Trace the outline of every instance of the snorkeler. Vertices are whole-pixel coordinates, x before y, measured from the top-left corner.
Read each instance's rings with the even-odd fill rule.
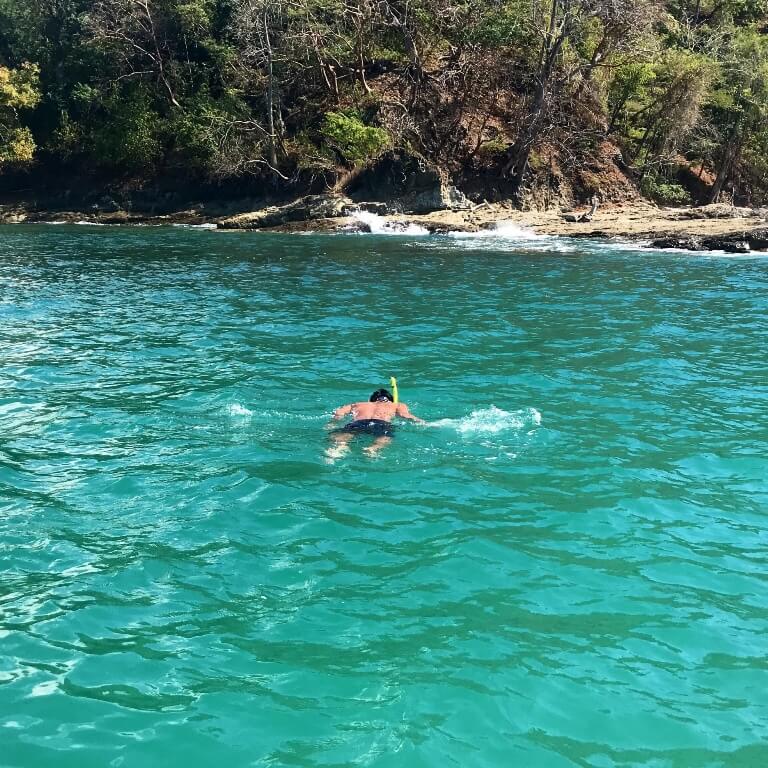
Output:
[[[413,415],[406,404],[398,402],[388,390],[382,388],[374,391],[367,402],[358,402],[344,405],[336,409],[333,414],[333,419],[337,421],[350,414],[353,420],[330,434],[333,444],[326,451],[327,458],[332,460],[339,458],[349,450],[349,442],[355,435],[362,434],[372,435],[375,439],[371,445],[362,450],[369,456],[375,456],[386,444],[390,442],[394,432],[393,418],[398,417],[414,421],[419,424],[426,424],[425,421]]]

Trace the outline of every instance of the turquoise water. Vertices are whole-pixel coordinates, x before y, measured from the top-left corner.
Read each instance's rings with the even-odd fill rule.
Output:
[[[0,763],[4,766],[473,766],[762,766],[768,764],[768,472],[768,259],[663,253],[525,237],[285,236],[184,230],[38,226],[0,228]],[[411,410],[438,426],[405,425],[377,459],[364,456],[362,439],[343,460],[327,463],[325,424],[332,409],[386,384],[393,373]]]

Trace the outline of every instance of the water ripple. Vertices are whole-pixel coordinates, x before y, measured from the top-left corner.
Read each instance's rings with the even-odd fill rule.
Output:
[[[764,764],[768,702],[766,563],[768,276],[763,259],[698,258],[500,232],[479,238],[230,235],[199,230],[65,227],[4,227],[0,276],[0,639],[0,726],[8,765],[207,764],[253,765],[698,766]],[[403,398],[434,427],[401,426],[392,444],[373,462],[355,449],[333,466],[322,461],[330,410],[379,386],[398,374]]]

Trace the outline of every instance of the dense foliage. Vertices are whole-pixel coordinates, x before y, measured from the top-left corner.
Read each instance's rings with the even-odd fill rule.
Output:
[[[174,177],[203,181],[241,179],[249,175],[281,185],[306,185],[316,178],[336,179],[392,148],[402,148],[441,165],[455,176],[495,177],[517,197],[556,171],[566,177],[580,173],[587,194],[590,162],[607,151],[646,194],[666,202],[728,198],[760,204],[768,197],[768,0],[0,0],[0,173],[12,168],[68,169],[112,179]]]

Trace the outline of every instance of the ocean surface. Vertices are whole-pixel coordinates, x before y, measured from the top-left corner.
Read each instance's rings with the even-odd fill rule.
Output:
[[[272,235],[185,228],[42,226],[0,227],[0,765],[5,767],[220,766],[435,768],[768,766],[768,258],[664,252],[531,236],[511,226],[485,236],[357,235]],[[326,424],[334,407],[366,397],[397,375],[401,399],[432,425],[401,424],[393,441],[375,459],[363,454],[366,438],[356,439],[346,457],[329,461]]]

